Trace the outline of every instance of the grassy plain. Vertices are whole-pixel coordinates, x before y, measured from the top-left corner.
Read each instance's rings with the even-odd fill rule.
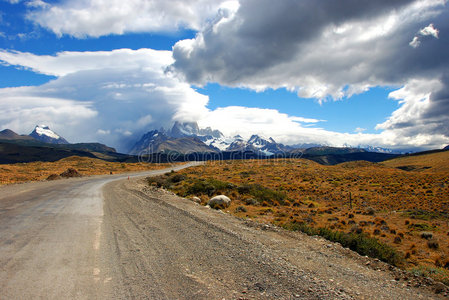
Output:
[[[109,174],[112,172],[113,174],[140,171],[159,169],[168,167],[168,164],[129,163],[108,162],[103,160],[76,156],[72,156],[55,162],[38,162],[26,163],[6,164],[0,165],[0,184],[5,184],[18,183],[30,181],[46,180],[50,174],[59,174],[70,168],[74,168],[82,175],[94,175]]]
[[[207,165],[184,170],[168,178],[152,180],[152,184],[164,185],[184,197],[199,196],[205,205],[210,197],[219,194],[226,194],[233,200],[231,206],[225,209],[236,216],[290,228],[305,228],[314,234],[320,228],[325,228],[324,232],[342,232],[352,234],[361,234],[368,238],[374,238],[398,251],[404,258],[404,266],[413,269],[416,273],[431,274],[449,284],[449,169],[449,151],[421,156],[403,158],[379,164],[361,161],[344,163],[334,166],[324,166],[308,160],[293,159],[207,162]],[[416,166],[407,172],[396,167]]]

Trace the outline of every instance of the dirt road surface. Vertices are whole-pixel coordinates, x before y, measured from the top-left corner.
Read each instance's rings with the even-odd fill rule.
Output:
[[[400,273],[388,271],[387,265],[358,255],[340,246],[321,239],[294,233],[236,218],[224,213],[203,207],[165,191],[154,190],[146,186],[144,181],[138,178],[122,179],[118,176],[100,176],[96,177],[6,186],[0,188],[0,299],[396,299],[438,299],[445,294],[435,294],[432,289]],[[167,172],[163,170],[148,173],[154,174]]]

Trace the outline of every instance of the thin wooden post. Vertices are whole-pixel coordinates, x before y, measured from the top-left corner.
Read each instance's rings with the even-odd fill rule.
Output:
[[[349,200],[350,208],[352,211],[352,196],[350,191],[349,193]]]

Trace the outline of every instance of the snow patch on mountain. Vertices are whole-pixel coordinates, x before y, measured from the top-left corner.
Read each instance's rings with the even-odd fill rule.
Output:
[[[54,139],[60,139],[61,137],[51,130],[50,129],[48,126],[44,125],[38,125],[35,127],[35,131],[38,135],[43,136],[47,136]]]
[[[57,144],[69,144],[69,142],[67,141],[62,137],[50,129],[49,126],[45,125],[36,125],[35,129],[33,131],[29,136],[46,143]]]
[[[173,141],[185,138],[194,138],[205,147],[209,147],[212,152],[220,151],[223,152],[253,152],[265,156],[282,155],[288,153],[296,153],[298,148],[304,149],[323,148],[321,152],[327,153],[331,147],[327,145],[308,144],[304,143],[291,146],[285,145],[278,143],[271,137],[266,137],[254,134],[248,139],[238,135],[232,137],[224,136],[219,130],[214,130],[209,127],[201,129],[196,122],[183,122],[176,121],[171,129],[167,130],[162,128],[158,131],[154,130],[147,133],[142,138],[133,148],[131,152],[133,154],[138,153],[145,149],[156,149],[156,146],[167,140]],[[364,151],[390,154],[399,152],[393,150],[365,145],[354,146],[344,145],[339,151],[346,148],[355,151],[364,152]],[[192,146],[186,144],[185,147]],[[181,146],[177,145],[178,149]]]

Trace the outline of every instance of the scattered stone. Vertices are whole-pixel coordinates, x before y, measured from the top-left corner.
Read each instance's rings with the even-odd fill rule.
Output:
[[[199,204],[200,202],[201,204],[201,199],[198,197],[195,196],[189,199],[194,202]]]
[[[434,292],[437,294],[443,293],[447,288],[443,283],[437,282],[434,287]]]

